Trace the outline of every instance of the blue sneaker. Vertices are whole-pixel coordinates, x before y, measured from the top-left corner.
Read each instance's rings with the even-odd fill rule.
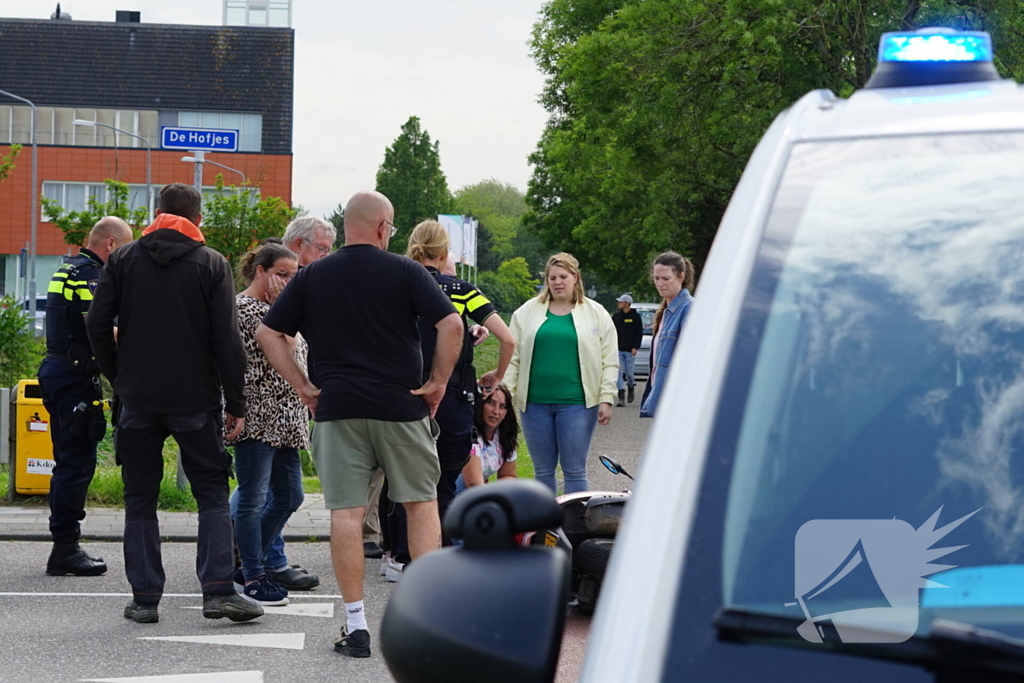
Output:
[[[247,583],[242,592],[242,596],[248,600],[264,606],[283,606],[289,604],[287,596],[287,592],[271,581],[267,579],[266,575],[262,575],[254,581]]]

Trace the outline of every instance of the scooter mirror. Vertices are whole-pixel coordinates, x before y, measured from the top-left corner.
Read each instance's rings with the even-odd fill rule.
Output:
[[[621,474],[633,479],[633,477],[615,460],[605,455],[600,455],[599,459],[604,467],[614,474]]]
[[[397,683],[475,683],[484,679],[490,683],[549,683],[554,680],[565,619],[570,577],[568,554],[541,547],[516,547],[512,541],[513,534],[560,524],[562,513],[551,492],[535,482],[515,481],[476,486],[458,497],[446,514],[446,528],[465,540],[463,546],[429,553],[407,566],[388,603],[381,627],[381,651]]]

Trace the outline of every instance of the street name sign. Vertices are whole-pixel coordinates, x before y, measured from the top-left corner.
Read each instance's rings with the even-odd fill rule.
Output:
[[[235,152],[238,148],[238,130],[232,130],[163,127],[162,127],[161,144],[161,149],[216,152]]]

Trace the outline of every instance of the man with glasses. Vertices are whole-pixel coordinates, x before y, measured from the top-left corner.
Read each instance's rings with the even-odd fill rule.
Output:
[[[463,323],[453,306],[424,267],[412,260],[386,251],[394,230],[392,202],[378,192],[359,192],[348,202],[345,212],[345,247],[327,258],[299,271],[266,315],[256,337],[273,367],[293,386],[315,417],[311,448],[331,515],[331,557],[345,603],[347,622],[335,644],[335,651],[351,657],[370,657],[370,640],[363,603],[364,557],[360,547],[367,492],[374,469],[382,469],[389,482],[389,499],[404,505],[408,516],[408,540],[413,560],[440,547],[440,526],[435,491],[440,476],[434,416],[461,350]],[[416,325],[421,322],[437,328],[437,343],[428,382],[421,385],[423,374],[420,336]],[[294,360],[287,337],[302,333],[315,357],[315,385]],[[359,296],[324,296],[328,293],[359,292]]]
[[[331,253],[337,234],[336,228],[330,223],[324,219],[312,216],[305,216],[293,220],[287,227],[282,240],[285,247],[297,254],[299,266],[303,267]]]

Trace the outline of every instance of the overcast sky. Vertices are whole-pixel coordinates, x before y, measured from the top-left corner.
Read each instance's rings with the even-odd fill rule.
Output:
[[[418,115],[432,138],[440,141],[442,164],[452,190],[490,177],[509,182],[524,190],[531,171],[526,160],[540,136],[547,115],[536,100],[544,81],[528,54],[527,41],[542,0],[374,0],[370,2],[344,2],[336,0],[293,0],[293,26],[297,34],[294,115],[294,201],[316,215],[325,215],[359,189],[372,188],[385,149],[397,136],[410,115]],[[62,0],[61,7],[77,20],[113,21],[115,9],[140,10],[142,22],[222,25],[222,0]],[[55,8],[56,0],[3,0],[0,17],[48,18]]]

